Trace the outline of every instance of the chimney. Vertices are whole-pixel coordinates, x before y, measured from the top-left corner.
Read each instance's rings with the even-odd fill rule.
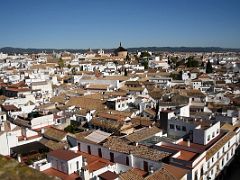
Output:
[[[88,165],[87,160],[85,157],[82,157],[82,161],[83,161],[82,167],[84,168]]]
[[[138,146],[138,142],[136,142],[135,144],[136,148]]]
[[[187,142],[187,146],[190,147],[190,139],[188,139]]]
[[[41,134],[44,134],[45,130],[43,127],[41,130]]]

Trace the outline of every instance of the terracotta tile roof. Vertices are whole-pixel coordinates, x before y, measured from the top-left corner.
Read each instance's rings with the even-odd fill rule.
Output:
[[[75,173],[69,175],[55,169],[51,168],[47,169],[43,171],[42,172],[47,175],[60,178],[60,179],[65,180],[75,180],[80,177],[79,176],[79,175]]]
[[[148,118],[144,117],[137,117],[139,116],[132,118],[131,121],[133,124],[133,126],[139,126],[139,125],[148,127],[152,125],[153,124],[155,123]]]
[[[101,158],[97,156],[91,155],[90,154],[79,151],[76,153],[80,156],[83,156],[85,159],[86,157],[87,165],[88,163],[87,168],[90,172],[92,172],[96,171],[104,167],[111,165],[113,165],[113,163],[108,160]]]
[[[97,99],[87,98],[84,96],[82,97],[71,97],[69,101],[66,104],[69,106],[73,106],[80,107],[85,109],[98,110],[104,110],[105,108],[105,104],[104,106],[105,101]]]
[[[137,146],[135,146],[134,150],[130,152],[134,155],[145,159],[146,159],[154,161],[160,161],[165,158],[170,156],[172,154],[158,150],[153,149],[145,146],[139,145]]]
[[[198,97],[203,98],[207,96],[204,94],[199,90],[195,90],[191,89],[193,90],[188,90],[182,91],[182,94],[187,96],[190,97]]]
[[[129,142],[123,139],[121,139],[117,137],[109,137],[105,143],[104,142],[103,146],[111,149],[111,150],[124,153],[129,154],[131,150],[132,150],[136,147],[134,146],[128,145]]]
[[[64,94],[60,94],[62,95],[52,97],[50,100],[50,101],[55,103],[55,102],[64,104],[68,101],[65,99],[65,95]]]
[[[122,121],[126,120],[127,117],[123,115],[117,114],[112,114],[101,112],[102,113],[98,113],[97,116],[103,118],[116,121]]]
[[[61,130],[51,127],[49,128],[47,128],[44,133],[44,137],[48,138],[49,139],[57,141],[61,141],[66,137],[67,133]]]
[[[150,108],[146,108],[145,110],[144,108],[144,112],[145,112],[153,116],[155,116],[156,113],[154,112],[156,111]]]
[[[6,111],[18,111],[19,109],[14,105],[2,105],[2,109]]]
[[[119,131],[123,124],[123,121],[117,121],[109,119],[101,118],[93,118],[90,123],[95,126],[110,130],[114,132],[117,131]]]
[[[163,168],[169,172],[171,174],[177,179],[180,179],[188,173],[189,172],[185,169],[178,167],[168,164],[164,164],[163,167]]]
[[[129,77],[127,76],[105,76],[107,77],[103,77],[103,79],[108,80],[114,80],[125,81],[129,79]]]
[[[234,136],[235,136],[236,133],[234,132],[229,132],[217,142],[207,151],[206,156],[206,160],[210,159],[217,151],[221,148]]]
[[[99,175],[98,176],[103,180],[114,180],[118,178],[118,176],[115,172],[107,171],[103,173]]]
[[[88,85],[85,89],[90,90],[107,90],[107,89],[109,86],[110,85],[100,84],[92,84]]]
[[[148,180],[179,180],[176,178],[164,168],[160,168],[162,169],[158,170],[152,174],[146,177],[145,179]]]
[[[145,89],[142,87],[127,87],[128,92],[129,91],[141,92]]]
[[[126,140],[115,137],[109,137],[107,141],[102,145],[105,147],[107,147],[114,151],[130,154],[130,153],[134,155],[142,158],[147,159],[154,161],[158,161],[169,156],[171,154],[165,152],[153,149],[145,146],[140,145],[136,146],[127,144],[130,143]]]
[[[131,169],[127,171],[121,174],[120,174],[119,178],[122,180],[144,180],[144,178],[138,173],[132,169]]]
[[[65,145],[64,143],[60,142],[58,142],[46,139],[47,138],[42,138],[40,141],[40,143],[44,144],[45,146],[52,150],[63,149],[64,149]]]
[[[140,130],[136,131],[133,133],[125,137],[128,140],[132,142],[139,142],[143,140],[148,139],[148,138],[153,136],[157,133],[162,132],[160,131],[163,131],[158,128],[154,126],[155,127],[148,128],[144,128]]]
[[[55,150],[48,153],[48,155],[53,156],[59,159],[63,160],[68,161],[77,157],[79,157],[79,154],[72,152],[74,151],[67,150],[57,149],[59,150]]]
[[[156,171],[152,174],[146,177],[145,180],[161,180],[159,179],[164,180],[177,180],[181,179],[186,175],[188,171],[184,169],[170,165],[166,164],[164,164],[161,169],[160,169]]]

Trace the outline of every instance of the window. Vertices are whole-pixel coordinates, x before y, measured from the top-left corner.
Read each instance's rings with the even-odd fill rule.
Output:
[[[195,178],[193,179],[198,180],[198,173],[199,172],[195,171]]]
[[[176,128],[179,132],[181,129],[182,128],[178,125],[176,125]]]
[[[214,162],[214,157],[212,157],[212,162]]]
[[[229,153],[227,153],[226,161],[227,160],[228,162],[229,157]]]
[[[222,153],[226,152],[225,151],[224,147],[223,146]]]
[[[129,157],[127,155],[126,160],[126,165],[129,166]]]
[[[233,154],[233,147],[231,150],[231,157]]]
[[[184,126],[182,126],[182,131],[186,131],[186,127]]]
[[[203,176],[203,165],[201,168],[200,176]]]
[[[210,141],[210,135],[208,135],[208,139],[206,140]]]
[[[222,160],[222,166],[224,166],[224,157]]]
[[[78,171],[79,169],[79,162],[77,160],[76,165]]]
[[[88,144],[88,154],[92,155],[91,154],[91,148]]]
[[[110,152],[110,161],[113,162],[114,162],[114,153]]]
[[[228,149],[230,146],[230,142],[228,142]]]
[[[219,151],[217,154],[217,158],[219,158],[219,153],[220,155]]]
[[[209,168],[210,167],[210,163],[209,161],[207,167]]]
[[[102,157],[102,153],[101,148],[98,148],[98,156],[101,157]]]
[[[212,138],[216,137],[215,136],[215,132],[212,133]]]
[[[174,125],[172,124],[170,124],[170,129],[174,129]]]

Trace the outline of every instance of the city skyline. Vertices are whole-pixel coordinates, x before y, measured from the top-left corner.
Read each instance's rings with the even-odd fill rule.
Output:
[[[121,2],[101,1],[92,0],[88,2],[64,1],[48,1],[34,2],[27,0],[19,2],[15,0],[11,0],[6,2],[2,2],[2,9],[0,13],[0,19],[2,23],[0,31],[0,47],[39,48],[68,48],[73,49],[100,48],[115,48],[121,40],[124,47],[151,47],[155,46],[160,47],[212,47],[235,48],[240,48],[240,39],[239,34],[240,30],[240,26],[238,22],[240,15],[238,8],[240,4],[237,0],[226,1],[222,0],[218,1],[214,0],[210,2],[206,1],[194,2],[186,0],[180,2],[173,0],[167,2],[154,0],[148,1],[144,0],[140,2],[130,2],[123,0]]]

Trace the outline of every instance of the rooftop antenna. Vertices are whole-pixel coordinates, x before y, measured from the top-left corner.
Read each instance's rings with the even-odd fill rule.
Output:
[[[121,41],[120,43],[120,48],[121,46]]]

